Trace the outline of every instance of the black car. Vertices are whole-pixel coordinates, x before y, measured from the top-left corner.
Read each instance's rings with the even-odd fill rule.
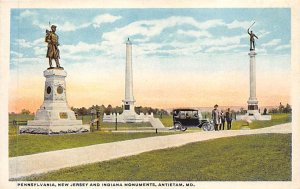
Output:
[[[187,130],[188,127],[197,127],[201,128],[205,131],[210,131],[214,130],[214,128],[212,124],[206,119],[202,119],[199,117],[198,110],[194,109],[174,109],[173,112],[173,122],[174,126],[173,129],[175,129],[183,131]]]

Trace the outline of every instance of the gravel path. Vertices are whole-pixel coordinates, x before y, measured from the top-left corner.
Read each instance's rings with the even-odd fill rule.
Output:
[[[249,130],[228,130],[220,131],[187,133],[176,135],[161,136],[144,138],[108,143],[76,148],[53,151],[23,156],[9,158],[9,170],[10,168],[9,177],[12,179],[43,173],[63,168],[81,165],[91,163],[105,161],[117,158],[139,154],[145,152],[154,150],[180,146],[193,142],[202,141],[219,138],[226,137],[255,134],[272,133],[292,133],[291,123],[288,123],[265,128]]]

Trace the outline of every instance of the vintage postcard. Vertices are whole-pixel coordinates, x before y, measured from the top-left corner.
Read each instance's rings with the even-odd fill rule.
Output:
[[[1,1],[1,168],[1,188],[234,188],[299,188],[299,106],[299,12],[296,1],[261,1],[261,5],[251,0],[240,3],[233,1],[216,2],[186,1],[112,1],[88,1],[13,2]]]

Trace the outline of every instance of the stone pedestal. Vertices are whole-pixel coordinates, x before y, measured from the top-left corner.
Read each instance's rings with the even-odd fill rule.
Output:
[[[89,125],[82,125],[82,120],[77,120],[73,111],[69,107],[67,103],[66,94],[66,88],[65,77],[67,76],[67,72],[61,68],[55,68],[51,69],[44,70],[44,76],[46,77],[44,95],[44,102],[37,111],[34,120],[28,121],[27,126],[19,126],[19,133],[46,134],[74,133],[85,132],[89,131],[90,129]]]

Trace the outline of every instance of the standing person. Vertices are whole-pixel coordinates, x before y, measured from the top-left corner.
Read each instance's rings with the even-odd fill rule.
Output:
[[[228,108],[228,109],[225,116],[227,124],[227,130],[230,130],[231,129],[232,115],[230,111],[230,108]]]
[[[223,131],[225,127],[225,115],[223,111],[224,110],[221,110],[220,117],[221,121],[220,128],[221,131],[221,127]]]
[[[220,122],[220,114],[218,109],[218,105],[217,104],[213,107],[215,108],[212,110],[212,118],[215,130],[218,131],[218,129]]]

